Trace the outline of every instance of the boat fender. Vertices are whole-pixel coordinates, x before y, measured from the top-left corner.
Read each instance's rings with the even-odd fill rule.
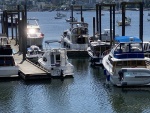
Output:
[[[63,69],[61,69],[60,74],[61,77],[63,77]]]
[[[104,69],[104,73],[106,76],[106,81],[109,82],[110,80],[110,75],[106,69]]]
[[[107,81],[110,81],[110,75],[107,75]]]
[[[123,80],[123,74],[122,70],[120,70],[118,71],[119,79],[118,77],[119,81],[121,81]]]
[[[106,75],[106,69],[104,69],[104,75]]]

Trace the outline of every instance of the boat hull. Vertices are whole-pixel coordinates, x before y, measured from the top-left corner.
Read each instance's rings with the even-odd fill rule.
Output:
[[[142,86],[149,85],[150,83],[150,70],[146,68],[139,68],[135,67],[131,68],[120,68],[117,72],[116,70],[113,74],[112,71],[110,69],[106,60],[108,59],[108,55],[107,55],[103,58],[102,62],[105,70],[106,71],[105,74],[109,79],[108,79],[113,85],[120,86]],[[119,71],[120,69],[122,73],[122,77],[119,73]]]
[[[19,69],[19,67],[17,66],[2,66],[4,67],[0,67],[0,77],[12,77],[18,75]]]
[[[63,70],[63,76],[63,77],[67,76],[71,76],[69,75],[73,76],[74,74],[74,66],[70,63],[65,64],[67,65],[59,66],[55,65],[55,66],[48,65],[44,62],[43,62],[41,57],[38,61],[38,62],[40,65],[41,66],[45,69],[50,72],[52,76],[62,76],[61,74],[61,70]]]

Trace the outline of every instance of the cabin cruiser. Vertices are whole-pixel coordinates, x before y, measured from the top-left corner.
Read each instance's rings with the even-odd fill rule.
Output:
[[[45,69],[49,71],[50,71],[51,75],[54,76],[62,76],[64,77],[69,76],[73,76],[74,74],[74,66],[70,63],[68,61],[67,52],[66,48],[49,48],[51,49],[46,49],[44,53],[41,58],[39,58],[38,62],[40,65],[41,66]],[[49,43],[49,41],[45,41],[45,43]]]
[[[86,51],[88,46],[89,40],[88,28],[88,24],[83,22],[71,22],[73,23],[69,23],[71,24],[71,28],[64,31],[62,36],[61,37],[61,45],[62,47],[67,49],[68,50],[79,50]]]
[[[96,41],[91,41],[88,48],[87,49],[88,54],[90,57],[90,61],[92,65],[102,65],[102,53],[107,50],[110,49],[110,43],[108,42],[106,42],[98,40],[97,41],[95,40]]]
[[[110,32],[111,30],[110,29],[104,29],[103,32],[101,33],[101,36],[100,35],[99,33],[96,33],[94,37],[90,37],[90,41],[94,41],[100,39],[101,41],[110,42],[111,39],[110,37],[112,37],[110,36]],[[113,29],[112,29],[112,36],[113,36]],[[118,34],[115,34],[115,36],[119,36]],[[100,38],[101,37],[101,38]]]
[[[27,46],[29,47],[33,45],[37,45],[38,47],[42,48],[43,41],[44,37],[44,34],[41,32],[40,27],[38,23],[38,19],[27,19]]]
[[[26,58],[35,63],[37,63],[39,58],[42,57],[43,53],[44,53],[38,46],[34,45],[30,46],[28,49],[27,47],[27,51]]]
[[[13,51],[9,43],[8,42],[7,37],[0,35],[0,77],[13,77],[18,76],[19,68],[17,64],[14,60],[13,53]]]
[[[111,37],[110,39],[110,29],[104,29],[104,31],[105,32],[101,33],[101,40],[98,39],[100,39],[100,35],[98,34],[97,33],[94,37],[90,37],[89,40],[89,48],[88,46],[87,51],[90,57],[90,62],[91,60],[92,65],[102,65],[102,55],[103,57],[102,53],[107,50],[110,49],[111,45],[110,44]],[[120,35],[116,35],[114,36],[118,36]],[[112,32],[113,34],[113,29]]]
[[[141,86],[146,85],[150,83],[150,58],[144,56],[142,41],[139,38],[130,36],[121,36],[115,38],[116,44],[107,55],[104,56],[102,62],[103,65],[105,70],[104,73],[107,77],[107,80],[111,82],[113,85],[120,86]]]
[[[125,17],[125,26],[127,26],[131,25],[131,18],[129,17]],[[118,26],[122,26],[122,19],[121,21],[117,21],[118,25]]]

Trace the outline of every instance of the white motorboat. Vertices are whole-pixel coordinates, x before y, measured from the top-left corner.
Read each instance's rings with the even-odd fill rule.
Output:
[[[53,18],[57,19],[62,19],[62,17],[61,17],[56,16],[56,17]]]
[[[116,44],[111,50],[110,53],[105,56],[104,56],[102,61],[105,71],[104,71],[107,76],[107,80],[110,80],[113,85],[122,86],[141,86],[148,85],[150,82],[150,58],[144,56],[142,41],[138,38],[137,37],[125,36],[120,36],[122,37],[117,37],[115,38]]]
[[[66,22],[77,22],[77,19],[73,17],[69,17],[71,18],[66,19]]]
[[[12,48],[11,47],[8,43],[7,37],[3,36],[0,36],[0,77],[13,77],[18,76],[19,68],[16,62],[14,61]]]
[[[39,58],[38,62],[42,67],[50,72],[52,76],[62,76],[64,77],[69,76],[73,76],[74,74],[74,66],[70,63],[68,61],[67,52],[65,48],[49,48],[51,49],[46,49],[42,57],[40,58]],[[51,43],[51,41],[49,42],[50,41],[45,41],[45,43]]]
[[[44,34],[41,32],[40,27],[38,23],[38,19],[27,19],[27,46],[29,47],[33,45],[37,45],[38,47],[42,48],[43,41],[44,37]]]
[[[131,25],[131,18],[129,17],[125,17],[125,26],[127,26]],[[117,21],[118,25],[118,26],[122,26],[122,19],[121,21]]]
[[[91,42],[90,43],[90,44],[88,48],[87,49],[88,55],[89,53],[91,63],[94,65],[102,65],[102,53],[106,50],[110,49],[110,43],[108,42],[103,42],[99,40]]]
[[[98,34],[97,33],[94,37],[90,37],[89,40],[89,47],[87,49],[88,55],[89,53],[91,63],[94,65],[102,65],[102,53],[107,50],[110,49],[111,45],[110,47],[110,39],[111,41],[110,36],[110,29],[104,29],[104,31],[105,32],[101,33],[101,40],[98,39],[100,39],[100,35]],[[120,35],[116,35],[114,36],[118,36]],[[113,34],[113,29],[112,32]]]
[[[66,17],[66,14],[62,14],[64,13],[57,12],[56,17],[53,18],[58,19],[63,19],[61,18]]]
[[[95,40],[96,40],[100,39],[102,41],[109,42],[110,40],[110,29],[104,29],[104,30],[101,34],[101,39],[100,38],[100,34],[98,33],[96,33],[93,40],[91,36],[91,38],[90,41]],[[112,30],[112,37],[113,35],[113,28]],[[115,34],[115,36],[120,36],[117,34]]]
[[[81,50],[86,51],[88,46],[89,40],[88,28],[88,24],[83,22],[71,22],[73,23],[69,23],[71,24],[71,28],[64,31],[62,36],[61,37],[61,43],[62,47],[67,49],[70,50]]]
[[[28,49],[27,47],[27,51],[26,58],[35,63],[37,63],[39,58],[42,57],[43,53],[44,53],[38,46],[34,45],[30,46]]]

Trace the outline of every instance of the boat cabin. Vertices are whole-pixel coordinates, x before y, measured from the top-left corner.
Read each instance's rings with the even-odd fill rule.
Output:
[[[139,59],[132,59],[134,58],[130,59],[119,59],[119,60],[115,58],[111,58],[113,57],[109,55],[108,60],[112,66],[113,67],[111,71],[114,72],[119,73],[117,72],[121,69],[119,68],[136,68],[134,67],[141,68],[146,68],[147,66],[146,62],[146,58],[142,59],[143,58]]]
[[[102,42],[99,40],[95,41],[94,41],[90,43],[90,47],[94,55],[98,56],[98,58],[100,54],[101,56],[103,52],[109,49],[110,49],[110,43],[104,42]]]
[[[67,39],[72,40],[70,41],[74,44],[87,44],[88,42],[89,35],[88,37],[89,33],[88,35],[88,24],[87,23],[79,22],[72,22],[71,24],[73,25],[72,29],[71,27],[68,33],[68,31],[64,31],[63,36],[69,38]]]
[[[45,64],[50,64],[52,66],[56,66],[56,67],[60,66],[64,66],[66,63],[66,54],[67,54],[65,49],[61,48],[62,49],[52,49],[45,52],[43,56],[43,62],[45,62]]]
[[[112,49],[111,53],[113,54],[115,58],[119,59],[132,58],[144,58],[144,55],[142,42],[139,38],[126,36],[122,36],[120,37],[116,37],[116,38],[115,40],[117,45],[113,48],[115,49]]]

